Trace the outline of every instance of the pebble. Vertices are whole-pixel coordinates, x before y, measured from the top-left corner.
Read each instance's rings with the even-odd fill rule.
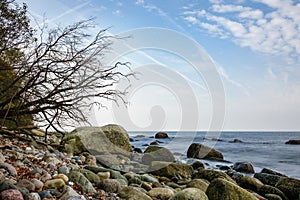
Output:
[[[23,196],[19,190],[15,189],[10,189],[6,190],[2,192],[1,191],[0,197],[1,197],[0,199],[5,200],[23,200]]]

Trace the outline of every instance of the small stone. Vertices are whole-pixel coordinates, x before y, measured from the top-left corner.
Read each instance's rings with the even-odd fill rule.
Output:
[[[27,198],[29,200],[41,200],[41,199],[38,193],[30,193]]]
[[[7,170],[11,176],[17,177],[15,176],[17,176],[17,172],[15,168],[10,164],[6,163],[1,163],[0,161],[0,168],[3,168]]]
[[[96,191],[93,186],[90,182],[84,175],[77,171],[71,171],[68,175],[70,181],[71,181],[77,184],[78,185],[79,185],[83,192],[88,193],[86,192],[96,193]]]
[[[156,199],[167,200],[174,196],[174,193],[172,189],[168,188],[155,188],[151,189],[148,193],[148,194],[151,198]]]
[[[0,199],[5,200],[24,200],[22,194],[19,190],[15,189],[8,189],[10,190],[6,190],[2,192],[1,191],[0,197],[1,197]]]
[[[67,175],[70,171],[70,168],[64,165],[60,167],[59,166],[58,172],[59,174],[63,174]]]
[[[35,184],[30,181],[26,179],[23,179],[19,181],[16,185],[19,187],[28,189],[30,191],[35,191]]]
[[[101,179],[99,180],[108,179],[110,178],[110,172],[100,172],[98,174],[97,172],[97,176]]]
[[[41,199],[52,199],[53,197],[50,193],[49,191],[45,190],[43,191],[38,193]]]
[[[3,173],[1,171],[0,174],[0,184],[2,184],[5,180],[6,179]]]
[[[152,200],[152,198],[141,191],[137,188],[129,186],[123,188],[119,191],[119,195],[122,199],[133,200]]]
[[[57,179],[61,179],[67,184],[68,183],[69,179],[65,174],[58,174],[53,177]]]
[[[145,189],[146,191],[150,191],[152,188],[152,186],[146,182],[142,182],[141,187]]]
[[[97,184],[101,181],[100,180],[99,176],[98,176],[94,173],[86,169],[82,169],[80,170],[81,174],[82,174],[92,183]]]
[[[41,176],[40,179],[42,182],[46,182],[47,180],[51,180],[52,178],[50,174],[46,172],[46,173]]]
[[[85,163],[86,164],[89,166],[93,166],[97,167],[97,161],[95,156],[91,155],[87,156]]]
[[[99,188],[101,188],[107,192],[111,193],[118,192],[121,187],[120,183],[117,180],[113,179],[105,179],[101,181],[99,185]]]
[[[35,178],[33,179],[31,179],[31,184],[32,182],[35,186],[35,189],[38,190],[42,188],[43,188],[44,184],[43,182]]]
[[[58,179],[48,180],[45,182],[45,187],[50,188],[60,188],[64,186],[65,184],[64,180],[59,178]]]

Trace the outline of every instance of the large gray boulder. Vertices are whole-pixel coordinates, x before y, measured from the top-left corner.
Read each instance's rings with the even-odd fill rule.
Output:
[[[158,161],[173,162],[175,161],[175,157],[174,156],[171,152],[171,151],[163,147],[153,146],[149,146],[145,151],[143,156],[142,159],[142,163],[146,165],[150,165],[153,161]]]
[[[70,133],[65,134],[62,140],[62,143],[64,147],[64,151],[70,155],[78,155],[84,152],[88,151],[92,154],[96,155],[107,154],[114,154],[129,155],[131,150],[131,146],[129,141],[129,137],[125,129],[118,125],[108,125],[101,127],[83,127],[77,128]]]
[[[98,162],[108,167],[117,166],[124,162],[124,158],[128,158],[131,150],[131,146],[129,141],[129,137],[125,129],[118,125],[107,125],[102,127],[83,127],[77,128],[73,131],[69,133],[65,134],[62,140],[63,147],[64,147],[63,151],[70,155],[79,155],[84,152],[89,152],[95,156]]]
[[[195,143],[194,143],[190,145],[187,152],[187,157],[190,158],[206,159],[219,160],[223,160],[223,156],[221,152],[207,146],[201,144]]]

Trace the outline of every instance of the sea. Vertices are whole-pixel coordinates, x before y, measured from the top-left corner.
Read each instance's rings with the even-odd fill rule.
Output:
[[[300,139],[300,132],[228,132],[183,132],[185,131],[176,132],[172,131],[166,132],[170,138],[164,139],[155,139],[154,136],[156,132],[140,132],[137,131],[133,132],[129,132],[129,136],[134,140],[130,143],[135,147],[145,150],[150,143],[157,140],[158,145],[168,148],[176,157],[179,162],[183,162],[187,161],[186,153],[190,144],[193,143],[199,143],[214,148],[222,153],[225,160],[232,162],[233,163],[223,163],[205,160],[204,163],[208,163],[210,165],[225,165],[229,166],[237,162],[248,162],[252,163],[256,172],[260,172],[262,168],[268,168],[279,172],[294,178],[300,179],[300,145],[285,144],[286,141],[294,139]],[[238,143],[231,142],[235,139],[242,141]]]

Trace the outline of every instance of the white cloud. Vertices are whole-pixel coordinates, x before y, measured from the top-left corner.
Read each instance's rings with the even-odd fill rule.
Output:
[[[205,30],[221,38],[230,38],[237,44],[243,47],[249,47],[254,51],[277,55],[284,55],[288,58],[294,58],[297,63],[299,61],[300,49],[300,35],[298,34],[300,31],[300,3],[295,4],[290,0],[254,0],[254,3],[250,8],[249,3],[247,6],[231,4],[225,4],[218,1],[211,1],[213,4],[210,8],[205,10],[201,9],[188,10],[183,13],[185,21],[204,30]],[[270,9],[259,10],[255,5],[256,3],[260,3],[270,8]]]

